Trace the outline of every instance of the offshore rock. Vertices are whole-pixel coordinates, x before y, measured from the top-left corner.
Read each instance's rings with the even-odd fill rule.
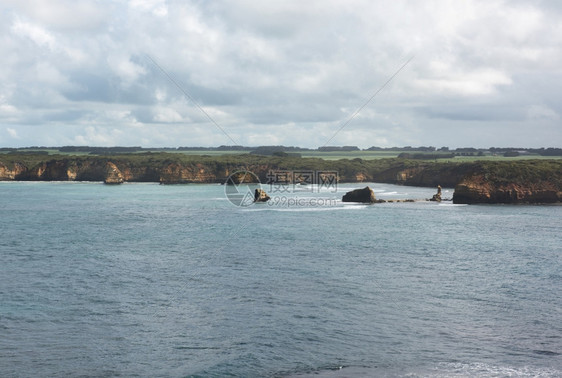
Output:
[[[441,193],[442,195],[442,189],[440,185],[438,185],[437,189],[438,189],[437,193],[430,199],[430,201],[441,202],[442,200]]]
[[[121,172],[114,163],[110,162],[106,162],[105,174],[104,183],[107,184],[122,184],[124,181],[123,175]]]
[[[376,203],[377,201],[374,193],[372,189],[368,186],[361,189],[356,189],[346,193],[342,198],[342,202],[349,202],[370,203]]]
[[[266,202],[270,200],[271,198],[265,191],[265,190],[258,188],[255,189],[254,198],[254,202]]]

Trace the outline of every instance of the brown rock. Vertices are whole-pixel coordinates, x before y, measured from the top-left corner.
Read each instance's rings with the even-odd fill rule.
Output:
[[[255,189],[254,198],[254,202],[266,202],[270,200],[271,198],[265,191],[265,190],[258,188]]]
[[[506,182],[495,184],[490,183],[481,175],[478,174],[467,177],[456,186],[453,198],[453,203],[457,204],[498,203],[510,204],[525,203],[551,203],[562,202],[562,193],[554,183],[545,181],[529,182],[518,184]]]
[[[358,182],[363,182],[368,180],[367,176],[362,172],[360,172],[355,175],[355,181]]]
[[[191,164],[182,164],[173,162],[167,165],[161,170],[159,178],[160,183],[165,184],[199,183],[213,182],[217,181],[216,174],[211,170],[199,163]]]
[[[107,184],[122,184],[124,181],[123,176],[121,172],[115,164],[111,162],[107,162],[105,170],[105,174],[104,183]]]
[[[0,181],[13,180],[17,179],[18,176],[26,172],[27,171],[27,167],[17,162],[13,163],[11,168],[1,162],[0,163]]]
[[[441,186],[439,184],[437,188],[438,189],[437,193],[430,199],[430,201],[441,202],[442,200],[441,196],[442,190]]]

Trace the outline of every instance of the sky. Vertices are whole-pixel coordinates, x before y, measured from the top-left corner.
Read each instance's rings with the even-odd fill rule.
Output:
[[[537,0],[433,1],[312,0],[308,1],[186,1],[144,0],[119,1],[69,0],[0,0],[0,147],[87,145],[160,147],[242,145],[279,145],[309,147],[353,145],[361,148],[402,146],[469,147],[562,147],[562,2]]]

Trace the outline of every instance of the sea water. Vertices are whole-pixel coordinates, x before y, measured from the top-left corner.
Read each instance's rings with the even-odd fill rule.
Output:
[[[340,184],[336,192],[297,187],[275,196],[276,203],[234,207],[221,185],[189,185],[125,184],[113,187],[97,183],[0,182],[0,375],[8,377],[49,376],[257,376],[324,377],[355,376],[492,376],[501,377],[562,376],[562,206],[454,205],[450,202],[387,203],[371,205],[341,203],[341,194],[366,184]],[[431,198],[436,189],[370,184],[379,199]],[[443,189],[443,198],[452,197],[452,190]]]

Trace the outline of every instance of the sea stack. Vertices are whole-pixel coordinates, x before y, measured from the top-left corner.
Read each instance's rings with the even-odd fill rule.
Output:
[[[265,190],[258,188],[255,189],[254,198],[254,202],[266,202],[270,200],[271,199],[269,195],[265,192]]]
[[[437,188],[438,189],[437,193],[430,199],[430,201],[441,202],[442,200],[441,196],[442,190],[441,186],[439,184]]]
[[[361,189],[356,189],[346,193],[342,198],[342,202],[349,202],[370,203],[376,203],[377,201],[374,193],[372,189],[368,186]]]

